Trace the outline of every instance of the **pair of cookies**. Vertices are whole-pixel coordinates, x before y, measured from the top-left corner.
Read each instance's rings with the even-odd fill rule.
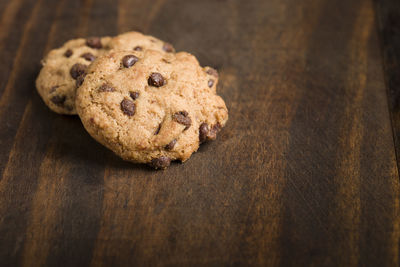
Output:
[[[218,82],[218,72],[210,67],[202,68],[194,56],[185,52],[176,53],[172,45],[153,37],[134,32],[130,32],[114,37],[80,39],[69,41],[63,47],[51,51],[43,61],[43,67],[36,82],[37,89],[46,104],[54,111],[61,114],[78,114],[85,128],[92,137],[124,159],[129,161],[148,164],[157,169],[167,168],[173,160],[186,161],[202,142],[215,139],[217,134],[225,124],[228,118],[228,111],[222,98],[215,93]]]

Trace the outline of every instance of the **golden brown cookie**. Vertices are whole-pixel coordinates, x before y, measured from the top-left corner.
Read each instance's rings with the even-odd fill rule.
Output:
[[[86,130],[98,141],[126,160],[149,164],[156,168],[165,168],[174,160],[186,161],[198,148],[200,143],[210,139],[215,139],[217,134],[225,124],[228,118],[228,111],[222,98],[216,94],[216,88],[218,81],[218,73],[210,67],[202,68],[195,57],[185,52],[175,53],[167,53],[151,50],[142,51],[114,51],[100,57],[90,66],[84,82],[77,90],[76,107],[78,113]]]
[[[62,114],[76,114],[75,105],[75,93],[76,89],[83,81],[88,66],[99,56],[111,50],[134,50],[139,51],[148,49],[152,49],[167,52],[174,52],[172,45],[164,42],[154,37],[141,34],[137,32],[129,32],[117,36],[113,38],[109,37],[101,37],[103,38],[94,37],[86,39],[77,39],[68,41],[60,48],[52,50],[48,54],[42,61],[43,67],[36,81],[36,85],[38,92],[48,107],[55,112]]]

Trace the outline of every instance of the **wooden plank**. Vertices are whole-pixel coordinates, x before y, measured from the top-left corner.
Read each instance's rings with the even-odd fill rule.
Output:
[[[400,68],[400,53],[398,47],[400,47],[400,4],[398,1],[388,0],[383,0],[381,1],[376,1],[378,22],[381,45],[383,57],[383,63],[384,67],[390,113],[392,122],[393,134],[396,146],[396,154],[399,155],[400,127],[400,81],[398,71]],[[398,165],[400,166],[399,161],[398,156],[397,159]]]
[[[3,13],[0,26],[2,30],[0,36],[0,64],[1,68],[0,75],[0,95],[2,95],[9,80],[11,71],[16,64],[18,64],[15,59],[17,51],[21,45],[23,35],[28,31],[26,25],[27,21],[31,16],[29,15],[36,1],[19,1],[9,1],[5,7]],[[10,123],[2,120],[2,130],[0,133],[0,140],[2,147],[2,153],[0,153],[0,173],[3,173],[4,169],[12,143],[9,138],[13,138],[15,134],[15,123],[12,128]],[[37,62],[34,62],[35,66],[37,66]]]
[[[71,122],[74,126],[70,126],[64,122],[60,122],[59,126],[62,131],[71,132],[67,135],[71,137],[68,141],[55,142],[47,157],[49,165],[54,161],[54,155],[61,154],[65,151],[72,152],[71,159],[66,162],[61,158],[57,158],[56,162],[61,165],[64,171],[53,173],[59,176],[60,180],[48,182],[46,171],[49,169],[42,165],[43,173],[40,177],[45,185],[50,184],[53,194],[62,193],[58,198],[60,206],[53,206],[60,214],[50,217],[49,224],[61,226],[57,229],[48,231],[53,236],[49,240],[49,246],[46,252],[48,266],[58,266],[61,262],[68,266],[85,266],[89,265],[100,223],[102,206],[104,166],[106,165],[107,158],[113,155],[91,139],[82,127],[78,118],[74,118]],[[82,20],[82,24],[79,25],[82,36],[92,36],[113,35],[117,34],[116,23],[118,14],[115,2],[106,0],[87,1],[84,6],[89,10],[86,14],[87,18]],[[83,145],[78,156],[74,156],[77,143]],[[53,200],[45,197],[36,199],[38,204]],[[44,189],[40,192],[44,195],[50,190]],[[75,226],[78,221],[80,226],[78,233]],[[77,184],[76,179],[80,177],[84,179]],[[89,160],[95,154],[97,161]],[[47,232],[46,225],[39,227]],[[87,242],[77,242],[80,238]],[[75,131],[77,124],[80,130],[76,132]]]
[[[29,13],[30,14],[24,24],[20,42],[14,43],[17,48],[15,54],[5,55],[5,58],[11,57],[13,64],[12,70],[1,90],[2,94],[0,98],[0,122],[2,126],[0,132],[2,147],[2,176],[0,180],[0,220],[1,224],[0,231],[0,258],[5,266],[15,266],[20,260],[20,253],[24,238],[30,202],[35,192],[37,170],[36,166],[40,164],[41,154],[37,154],[46,144],[48,127],[45,120],[41,122],[31,120],[35,116],[41,117],[46,110],[40,105],[32,107],[32,96],[40,101],[32,89],[41,57],[38,49],[43,49],[46,39],[47,32],[54,17],[52,9],[58,2],[44,1],[36,1]],[[26,121],[30,122],[28,126],[20,127],[20,123]],[[49,22],[41,25],[40,20]],[[36,50],[31,47],[37,46]],[[17,28],[17,35],[20,30]]]
[[[274,266],[399,266],[399,179],[374,12],[373,0],[330,1],[326,0],[242,0],[234,1],[138,0],[102,1],[84,0],[36,1],[0,3],[25,18],[20,21],[11,16],[0,18],[0,26],[8,28],[0,36],[0,46],[11,48],[0,52],[3,59],[0,104],[0,261],[2,266],[130,266],[143,265],[214,266],[237,265]],[[59,116],[47,109],[32,88],[42,54],[76,36],[111,35],[136,28],[173,43],[177,49],[189,51],[197,56],[201,64],[218,67],[222,79],[218,91],[224,98],[230,111],[230,120],[217,141],[205,144],[185,164],[174,164],[166,171],[154,171],[144,166],[124,162],[90,138],[77,117]]]
[[[288,184],[285,193],[291,197],[285,200],[288,209],[284,220],[283,265],[350,266],[398,266],[398,173],[393,163],[394,157],[388,117],[386,99],[381,68],[378,41],[376,37],[373,4],[369,1],[359,1],[335,2],[330,1],[323,6],[318,26],[314,28],[313,36],[310,40],[309,49],[310,74],[314,77],[305,92],[290,132],[293,139],[288,154],[290,165],[288,172]],[[391,160],[389,164],[373,160],[371,158],[379,159],[386,158]],[[384,207],[390,207],[386,212]]]

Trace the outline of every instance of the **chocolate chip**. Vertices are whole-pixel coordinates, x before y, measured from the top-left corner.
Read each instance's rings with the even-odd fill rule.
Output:
[[[207,135],[207,139],[210,140],[215,140],[218,132],[222,129],[222,127],[219,122],[218,123],[212,126]]]
[[[109,84],[105,83],[101,85],[98,89],[99,92],[114,92],[115,90],[116,89]]]
[[[135,64],[135,63],[140,59],[133,55],[127,55],[123,57],[122,62],[124,67],[129,68]]]
[[[206,73],[215,77],[218,78],[219,74],[218,74],[217,70],[213,69],[215,68],[208,67],[207,71],[206,72]]]
[[[172,150],[177,142],[177,141],[178,140],[174,139],[169,143],[165,146],[166,151],[167,150]]]
[[[186,117],[188,116],[188,112],[186,111],[180,111],[175,114],[178,114],[182,115]]]
[[[166,82],[163,76],[159,73],[153,73],[149,76],[148,80],[148,84],[151,86],[160,87],[164,85],[165,85]]]
[[[96,57],[92,54],[90,53],[85,53],[80,56],[83,57],[85,60],[90,61],[94,61]]]
[[[160,131],[161,127],[161,124],[159,124],[159,125],[154,134],[154,135],[158,135]]]
[[[205,142],[207,139],[207,135],[209,131],[209,127],[207,123],[202,123],[199,128],[199,139],[200,143]]]
[[[73,54],[73,51],[70,49],[69,49],[65,51],[64,56],[68,58]]]
[[[214,80],[212,79],[211,78],[208,82],[208,86],[211,88],[214,84]]]
[[[174,50],[174,46],[173,48],[172,44],[165,42],[163,46],[163,50],[166,52],[173,52]]]
[[[170,166],[171,160],[169,157],[161,156],[159,158],[155,158],[151,160],[150,165],[152,167],[156,169],[164,169],[169,166]]]
[[[81,86],[84,81],[85,76],[84,74],[79,76],[78,77],[76,80],[76,86],[77,88]]]
[[[73,65],[70,70],[70,74],[73,79],[77,79],[80,76],[86,73],[87,66],[79,63],[77,63]]]
[[[130,97],[134,100],[136,100],[139,96],[139,92],[137,92],[131,91],[130,93]]]
[[[133,49],[136,51],[142,51],[142,47],[141,46],[137,46]]]
[[[98,49],[102,48],[102,46],[101,39],[98,37],[91,37],[86,40],[86,45],[92,48]]]
[[[135,114],[135,109],[136,109],[135,105],[133,101],[126,98],[121,102],[121,109],[125,115],[132,116]]]
[[[51,88],[49,92],[50,94],[55,92],[56,90],[59,86],[57,85],[52,87]]]
[[[64,95],[57,95],[53,96],[50,100],[55,104],[58,106],[63,106],[64,103],[66,99],[66,96]]]
[[[173,115],[173,120],[177,122],[186,126],[184,130],[188,130],[191,125],[191,119],[188,115],[188,112],[184,111],[181,111],[174,114]]]

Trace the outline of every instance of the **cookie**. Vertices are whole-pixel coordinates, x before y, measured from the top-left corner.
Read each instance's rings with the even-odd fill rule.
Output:
[[[76,88],[80,86],[84,79],[87,68],[97,57],[111,50],[134,50],[139,51],[149,49],[158,50],[167,53],[175,51],[171,44],[162,41],[154,37],[141,34],[137,32],[129,32],[117,36],[113,38],[109,37],[100,38],[96,37],[85,39],[77,39],[68,41],[60,48],[50,51],[42,62],[43,66],[36,81],[36,86],[40,95],[48,107],[55,112],[62,114],[76,114],[75,105],[75,96]]]
[[[228,111],[222,98],[216,94],[216,88],[218,81],[218,75],[217,71],[209,67],[202,68],[194,56],[185,52],[173,53],[164,53],[152,50],[144,51],[119,51],[111,52],[97,59],[89,68],[84,83],[77,89],[76,108],[84,126],[91,136],[125,160],[141,163],[147,163],[157,169],[165,168],[174,160],[186,161],[202,142],[215,139],[217,134],[224,126],[228,118]]]
[[[176,51],[170,43],[162,41],[152,36],[148,35],[144,35],[138,32],[128,32],[119,35],[113,38],[110,45],[110,48],[116,50],[128,50],[141,51],[149,49],[160,51],[168,53],[172,53]]]

